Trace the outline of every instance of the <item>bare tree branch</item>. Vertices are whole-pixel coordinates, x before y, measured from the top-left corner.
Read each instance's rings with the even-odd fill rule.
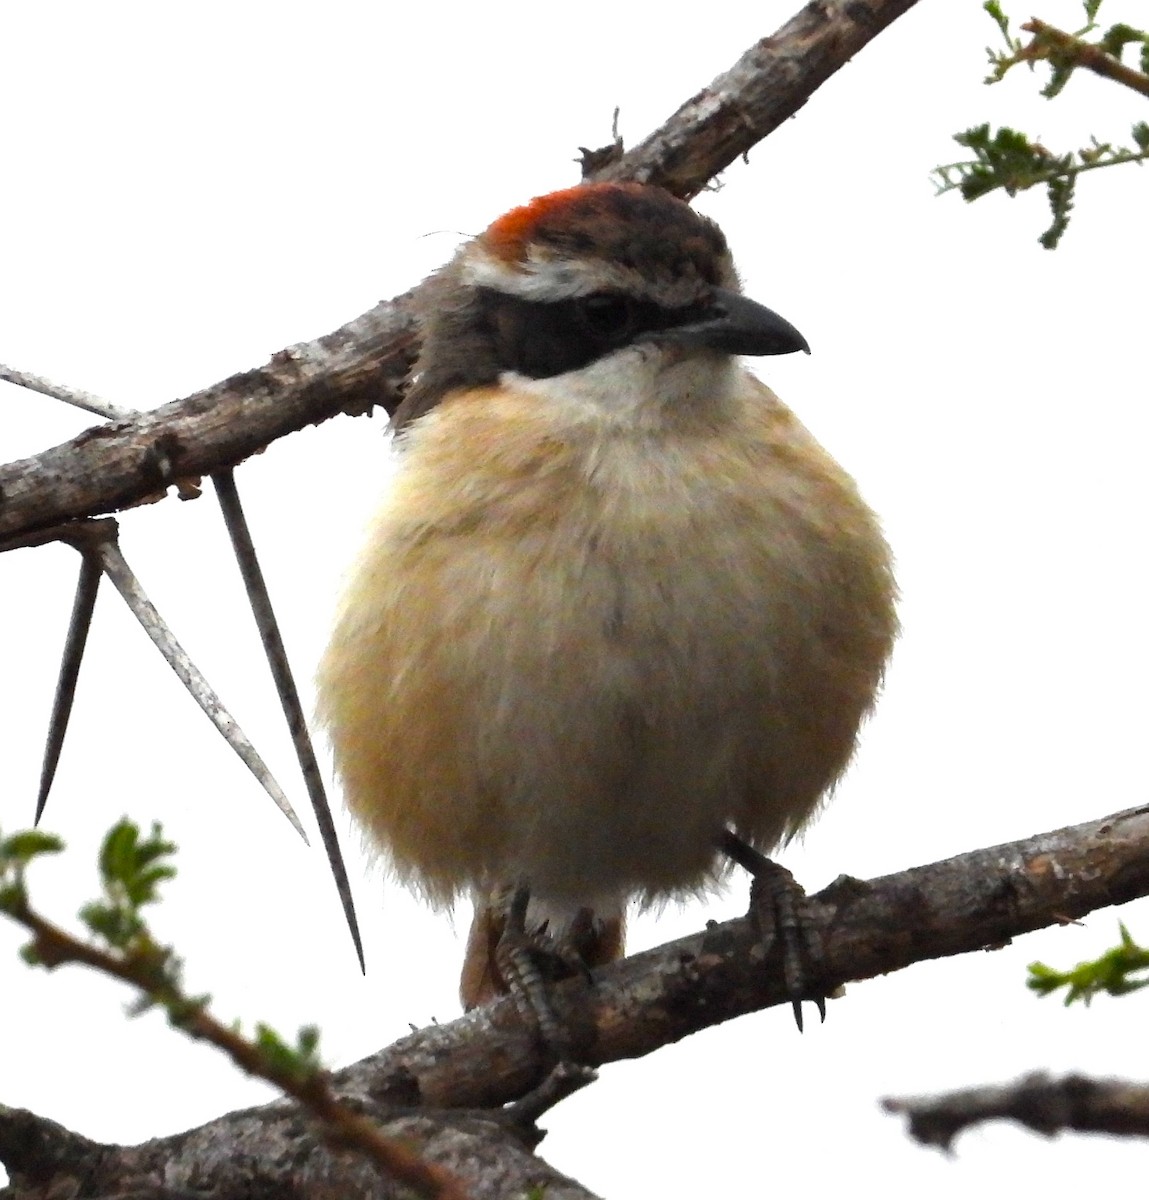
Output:
[[[12,1178],[12,1200],[39,1200],[59,1194],[93,1200],[319,1200],[336,1196],[348,1200],[410,1200],[411,1191],[384,1178],[357,1153],[335,1150],[320,1142],[295,1103],[282,1101],[248,1110],[176,1136],[123,1147],[93,1142],[27,1111],[0,1106],[0,1155]],[[520,1200],[536,1195],[549,1200],[597,1200],[593,1193],[551,1168],[532,1152],[539,1136],[522,1133],[497,1113],[419,1112],[364,1095],[347,1099],[380,1126],[385,1136],[419,1147],[425,1158],[465,1180],[470,1200]],[[52,1180],[62,1190],[50,1191]]]
[[[879,33],[911,7],[917,0],[864,0],[844,3],[809,3],[775,33],[758,41],[729,69],[685,104],[661,127],[598,174],[597,179],[640,181],[658,185],[686,200],[700,193],[709,181],[801,109],[819,87]]]
[[[160,499],[177,479],[206,475],[234,465],[283,436],[344,411],[364,411],[377,404],[393,413],[417,346],[411,291],[391,301],[385,301],[331,334],[278,352],[266,366],[238,375],[142,415],[94,429],[38,455],[0,468],[0,540],[76,519]],[[737,64],[686,104],[642,144],[610,166],[598,178],[652,180],[685,197],[698,193],[711,178],[802,106],[819,86],[916,0],[813,0],[771,37],[759,41]]]
[[[1149,810],[1148,806],[865,882],[845,875],[810,899],[811,911],[822,920],[825,954],[823,990],[898,970],[917,962],[1002,945],[1024,933],[1076,919],[1094,910],[1149,895]],[[737,919],[628,958],[596,973],[596,984],[588,993],[577,979],[554,990],[556,1009],[581,1039],[582,1060],[594,1065],[643,1056],[706,1027],[789,1000],[776,952],[763,964],[752,921]],[[524,1028],[513,1001],[501,1001],[454,1022],[421,1031],[335,1076],[337,1086],[369,1087],[382,1076],[413,1079],[421,1102],[435,1106],[485,1106],[509,1103],[539,1082],[543,1065],[532,1030]]]
[[[1149,893],[1149,807],[864,882],[844,876],[811,900],[812,910],[823,917],[826,954],[823,988],[884,974],[924,960],[1000,945],[1021,934]],[[588,1193],[554,1173],[529,1152],[537,1137],[517,1119],[513,1102],[546,1084],[543,1050],[511,999],[505,999],[451,1023],[422,1030],[331,1076],[333,1095],[383,1125],[385,1135],[415,1140],[424,1158],[459,1175],[474,1198],[519,1195],[546,1184],[546,1196],[585,1197]],[[191,1183],[217,1197],[264,1194],[280,1189],[308,1195],[323,1183],[334,1194],[384,1198],[395,1195],[351,1159],[332,1153],[286,1102],[222,1117],[196,1130],[132,1147],[97,1147],[62,1131],[25,1113],[0,1109],[0,1158],[28,1187],[47,1189],[55,1178],[80,1178],[83,1196],[111,1195],[126,1178],[141,1187],[184,1188]],[[588,1064],[637,1057],[732,1017],[788,1001],[777,952],[764,960],[750,921],[739,918],[609,966],[597,973],[593,987],[576,978],[555,989],[556,1008],[578,1039]],[[528,1102],[519,1116],[531,1120],[535,1110]]]
[[[929,1097],[886,1098],[882,1103],[887,1112],[907,1115],[910,1135],[924,1145],[933,1145],[949,1151],[956,1136],[969,1127],[993,1120],[1012,1120],[1048,1137],[1067,1130],[1129,1136],[1149,1137],[1149,1087],[1144,1083],[1070,1075],[1058,1080],[1037,1072],[1010,1084],[981,1086]]]

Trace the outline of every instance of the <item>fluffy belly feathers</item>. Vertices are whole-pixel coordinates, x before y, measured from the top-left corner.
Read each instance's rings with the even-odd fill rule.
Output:
[[[570,904],[604,896],[652,898],[705,886],[715,865],[714,837],[726,825],[765,850],[802,825],[846,766],[860,722],[873,700],[895,630],[889,556],[875,523],[850,481],[763,386],[753,381],[730,417],[744,427],[719,439],[700,428],[621,436],[602,429],[555,430],[525,397],[520,406],[503,391],[444,406],[414,428],[396,481],[353,579],[319,675],[320,707],[349,804],[403,878],[438,903],[503,881],[525,881],[537,897]]]

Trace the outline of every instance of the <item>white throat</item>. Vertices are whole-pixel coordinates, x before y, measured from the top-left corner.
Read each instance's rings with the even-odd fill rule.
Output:
[[[503,386],[539,397],[559,419],[629,430],[654,431],[725,411],[736,391],[741,369],[736,359],[720,354],[689,352],[671,345],[638,344],[620,349],[580,369],[545,379],[533,379],[511,371],[504,372],[499,381]]]

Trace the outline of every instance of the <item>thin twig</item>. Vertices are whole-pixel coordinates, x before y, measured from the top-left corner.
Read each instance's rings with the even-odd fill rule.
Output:
[[[30,372],[23,371],[0,364],[0,379],[24,388],[53,398],[101,416],[109,420],[127,420],[139,415],[139,410],[120,406],[86,391],[54,383],[43,377]]]
[[[54,778],[72,710],[78,676],[86,645],[102,572],[101,562],[91,546],[80,546],[81,565],[55,692],[47,736],[35,813],[35,824],[40,821]]]
[[[148,598],[119,548],[118,542],[110,538],[98,540],[96,551],[102,570],[112,582],[131,611],[186,689],[305,841],[307,836],[284,792],[250,741],[227,710],[204,676],[190,659],[168,625]]]
[[[1144,96],[1149,98],[1149,76],[1126,65],[1114,56],[1107,53],[1100,47],[1035,18],[1023,24],[1021,29],[1034,35],[1033,41],[1019,52],[1019,59],[1028,61],[1045,60],[1054,57],[1075,67],[1081,67],[1125,86]]]
[[[336,833],[323,781],[286,651],[231,469],[214,473],[212,479],[288,727],[361,968],[365,969],[364,954],[349,880]]]
[[[540,1117],[563,1100],[597,1080],[599,1074],[594,1068],[569,1061],[559,1061],[538,1086],[503,1108],[503,1115],[529,1134]]]
[[[386,1136],[373,1122],[344,1106],[334,1095],[327,1072],[317,1068],[304,1073],[276,1063],[256,1044],[214,1018],[206,1009],[168,983],[158,986],[148,960],[140,956],[117,955],[80,940],[34,911],[25,901],[9,900],[4,912],[33,934],[36,959],[50,969],[67,964],[84,965],[139,990],[149,1001],[166,1008],[175,1023],[192,1038],[208,1042],[226,1054],[243,1072],[270,1082],[295,1099],[322,1124],[325,1137],[334,1144],[356,1148],[390,1176],[432,1200],[468,1200],[459,1180],[445,1169],[428,1162],[406,1144]]]

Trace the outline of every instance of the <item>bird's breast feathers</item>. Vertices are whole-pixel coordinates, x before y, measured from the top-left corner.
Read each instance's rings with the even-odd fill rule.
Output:
[[[609,410],[603,381],[548,396],[548,381],[514,381],[448,399],[409,430],[397,477],[369,535],[320,672],[320,706],[349,802],[390,855],[399,874],[442,901],[464,888],[529,875],[534,894],[564,900],[593,892],[664,894],[705,883],[717,831],[728,823],[767,848],[802,822],[848,761],[858,722],[872,701],[894,632],[889,555],[874,520],[849,479],[765,387],[732,362],[715,396],[698,392],[704,375],[685,364],[677,383],[682,405],[656,409],[633,388],[629,414]]]

